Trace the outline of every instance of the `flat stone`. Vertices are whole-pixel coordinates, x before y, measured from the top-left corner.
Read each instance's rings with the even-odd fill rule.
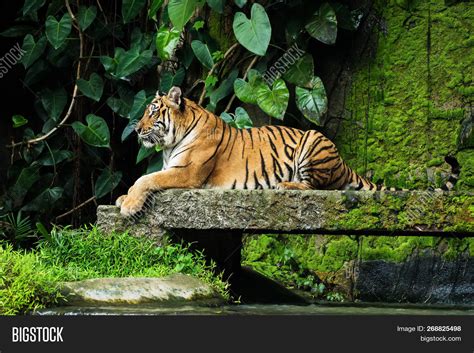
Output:
[[[451,192],[405,191],[333,191],[311,190],[306,191],[252,190],[219,190],[199,189],[187,190],[173,189],[150,195],[143,212],[137,216],[125,218],[120,215],[118,207],[102,205],[98,207],[97,220],[99,228],[106,232],[130,230],[132,234],[159,237],[166,230],[224,230],[241,231],[247,233],[294,233],[335,234],[400,235],[404,234],[474,236],[474,218],[470,209],[474,203],[474,194],[464,194]]]
[[[73,282],[66,282],[62,284],[62,292],[66,298],[65,304],[78,306],[85,305],[122,305],[156,303],[163,304],[194,303],[211,305],[222,304],[224,300],[211,286],[196,278],[181,274],[174,274],[169,276],[160,278],[147,278],[143,277],[131,278],[105,278],[91,279]]]

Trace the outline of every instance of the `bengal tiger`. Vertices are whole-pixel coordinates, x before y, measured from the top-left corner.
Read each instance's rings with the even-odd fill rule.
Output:
[[[123,216],[131,216],[140,211],[148,194],[154,191],[173,188],[263,189],[297,190],[320,189],[386,190],[385,186],[377,185],[353,171],[341,158],[334,143],[320,132],[314,130],[304,131],[294,128],[279,126],[267,126],[243,129],[233,127],[224,122],[221,118],[206,110],[191,100],[182,97],[181,89],[173,86],[167,95],[157,95],[147,107],[144,114],[135,129],[143,145],[149,149],[159,144],[163,149],[163,170],[140,177],[129,190],[127,195],[120,196],[116,202]],[[445,159],[451,165],[452,174],[442,190],[450,190],[458,179],[459,166],[453,157]]]

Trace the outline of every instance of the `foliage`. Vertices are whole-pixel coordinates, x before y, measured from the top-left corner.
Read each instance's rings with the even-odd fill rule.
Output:
[[[151,239],[134,237],[126,233],[114,234],[103,234],[95,228],[69,229],[54,228],[48,238],[41,241],[37,250],[28,252],[22,251],[14,251],[11,246],[5,243],[0,248],[0,314],[13,315],[53,305],[61,298],[59,291],[59,282],[105,277],[159,277],[179,272],[197,277],[208,283],[225,297],[229,297],[227,283],[213,273],[213,266],[207,265],[204,256],[198,252],[191,252],[188,246],[173,244],[158,246]]]
[[[0,248],[0,315],[13,315],[20,314],[39,309],[49,305],[54,305],[61,297],[57,284],[58,277],[49,271],[48,268],[41,263],[36,253],[28,253],[24,251],[14,251],[10,245],[4,244]]]
[[[296,41],[302,49],[315,39],[325,42],[335,43],[338,22],[347,24],[353,17],[353,13],[338,3],[315,3],[309,0],[284,2],[275,7],[247,1],[226,2],[219,0],[172,0],[168,1],[120,0],[117,13],[114,4],[98,4],[91,0],[79,4],[71,0],[66,2],[25,1],[20,16],[12,27],[4,29],[2,35],[22,39],[24,76],[23,80],[28,90],[35,93],[32,112],[18,106],[18,113],[11,117],[17,141],[8,175],[7,192],[3,200],[2,214],[23,211],[35,220],[52,221],[53,217],[70,210],[72,198],[75,206],[86,200],[110,198],[117,188],[128,189],[128,170],[117,161],[116,150],[133,148],[132,134],[134,127],[157,90],[168,91],[172,86],[199,80],[204,73],[205,90],[202,103],[206,108],[219,114],[236,127],[250,127],[253,123],[245,110],[237,104],[224,109],[234,94],[244,103],[255,104],[272,117],[283,120],[291,97],[296,97],[297,105],[307,119],[318,124],[322,123],[325,110],[325,92],[321,82],[314,74],[314,62],[312,53],[304,52],[294,65],[287,65],[275,80],[267,82],[261,78],[280,59],[286,55],[281,48],[290,48]],[[138,174],[158,170],[162,164],[161,152],[135,147],[137,154],[130,156],[130,162],[136,161]],[[211,34],[211,18],[230,17],[233,23],[228,42],[217,41]],[[278,15],[285,11],[298,19],[296,27],[281,21]],[[207,18],[194,15],[201,7],[208,7],[213,14]],[[226,53],[233,43],[242,47]],[[231,68],[228,64],[231,58],[237,65]],[[234,117],[228,112],[235,108]]]

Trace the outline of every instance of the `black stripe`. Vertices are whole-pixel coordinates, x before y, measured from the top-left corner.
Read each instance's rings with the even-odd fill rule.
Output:
[[[286,156],[289,160],[293,160],[293,156],[295,149],[288,145],[285,145],[284,152]],[[288,149],[292,151],[289,154],[287,150]]]
[[[292,167],[285,162],[284,163],[284,164],[287,169],[289,173],[288,181],[289,180],[291,181],[293,178],[293,174],[294,172]]]
[[[258,189],[263,189],[263,187],[258,181],[258,180],[255,170],[254,173],[253,172],[255,187],[253,188]]]
[[[248,164],[248,158],[247,156],[245,170],[246,170],[245,179],[243,187],[243,189],[247,189],[248,173],[249,175]]]
[[[235,189],[236,185],[236,180],[234,180],[233,185],[232,183],[231,189]]]
[[[226,129],[227,124],[223,124],[223,129],[220,141],[216,148],[214,152],[203,164],[205,164],[214,158],[218,151],[220,146],[221,146],[222,142],[223,141]]]
[[[270,187],[270,182],[266,169],[264,158],[261,151],[260,150],[261,163],[262,173],[264,177],[268,187]]]

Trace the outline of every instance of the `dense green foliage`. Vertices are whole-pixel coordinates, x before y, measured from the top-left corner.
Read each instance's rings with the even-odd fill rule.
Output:
[[[15,134],[6,195],[2,196],[4,207],[0,209],[3,214],[16,213],[20,210],[30,215],[34,221],[50,222],[54,216],[62,215],[56,221],[67,220],[62,213],[81,204],[108,197],[119,186],[123,191],[131,180],[124,179],[126,166],[118,165],[120,145],[130,146],[133,128],[157,90],[167,92],[172,85],[186,85],[193,91],[202,90],[194,97],[208,109],[222,115],[225,120],[238,127],[252,126],[251,119],[243,107],[239,107],[234,95],[243,102],[251,101],[272,117],[283,119],[291,98],[308,119],[318,124],[327,108],[326,94],[320,79],[314,76],[314,57],[305,51],[313,40],[333,45],[339,29],[356,30],[362,14],[337,2],[323,3],[310,1],[268,2],[254,3],[243,1],[138,1],[125,0],[101,5],[92,0],[79,3],[71,0],[37,1],[26,0],[15,23],[0,34],[6,37],[22,40],[24,70],[22,79],[34,102],[34,110],[30,112],[20,106],[12,119]],[[136,155],[127,156],[133,166],[135,159],[139,171],[146,173],[160,169],[162,164],[161,153],[141,147]],[[233,22],[225,40],[216,33],[215,18],[233,18]],[[283,12],[290,17],[281,18]],[[243,94],[241,85],[247,86]]]
[[[213,267],[206,264],[204,256],[200,253],[192,253],[187,246],[172,244],[158,246],[150,239],[134,237],[125,233],[119,234],[103,234],[95,228],[85,228],[78,230],[62,229],[54,228],[47,240],[42,240],[37,251],[14,251],[11,246],[4,243],[0,250],[0,314],[18,314],[53,305],[60,300],[59,282],[106,277],[160,277],[175,273],[183,273],[199,278],[208,283],[225,297],[228,297],[227,284],[213,273]]]

